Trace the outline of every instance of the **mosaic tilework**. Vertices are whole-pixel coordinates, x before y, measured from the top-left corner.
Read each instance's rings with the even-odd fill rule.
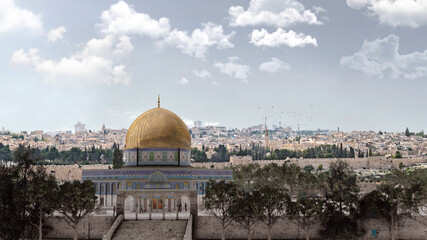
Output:
[[[125,150],[125,166],[129,166],[158,165],[166,165],[177,166],[178,164],[182,166],[190,166],[191,152],[189,149],[180,149],[180,156],[178,156],[178,149],[170,148],[149,148],[145,149],[129,149]],[[178,157],[180,158],[178,162]]]

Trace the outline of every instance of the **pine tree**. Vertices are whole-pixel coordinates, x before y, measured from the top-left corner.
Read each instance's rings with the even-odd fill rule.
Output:
[[[115,150],[114,148],[113,157],[113,167],[114,169],[123,167],[124,163],[123,162],[123,151],[118,148],[116,148]]]

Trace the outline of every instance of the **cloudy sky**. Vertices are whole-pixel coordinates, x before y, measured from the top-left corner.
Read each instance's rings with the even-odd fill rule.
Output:
[[[110,128],[127,128],[138,115],[157,105],[157,94],[161,94],[161,105],[177,114],[188,123],[199,120],[229,127],[245,127],[262,123],[265,115],[270,126],[279,124],[306,129],[322,129],[403,131],[407,127],[414,131],[427,130],[427,0],[253,0],[249,1],[207,0],[88,1],[84,0],[63,1],[49,0],[44,1],[0,0],[0,127],[15,131],[40,129],[50,131],[73,129],[77,121],[85,122],[88,129],[100,129],[103,123]]]

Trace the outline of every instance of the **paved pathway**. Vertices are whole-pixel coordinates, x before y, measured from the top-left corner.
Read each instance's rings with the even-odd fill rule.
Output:
[[[125,220],[120,226],[117,230],[113,237],[113,240],[164,240],[182,240],[185,233],[186,223],[187,225],[187,220],[137,220],[139,221],[131,220]]]

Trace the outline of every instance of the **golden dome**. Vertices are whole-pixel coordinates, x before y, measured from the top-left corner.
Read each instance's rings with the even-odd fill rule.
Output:
[[[145,112],[134,121],[128,130],[126,137],[126,149],[139,148],[180,148],[191,149],[191,137],[188,129],[186,125],[177,115],[170,111],[163,108],[158,107]]]

